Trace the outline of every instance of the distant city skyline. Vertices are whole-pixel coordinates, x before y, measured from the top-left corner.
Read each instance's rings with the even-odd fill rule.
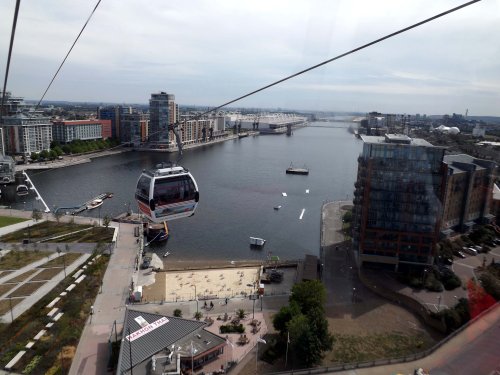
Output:
[[[57,101],[131,103],[147,103],[152,93],[164,91],[175,95],[177,103],[204,106],[215,106],[399,29],[461,4],[463,1],[409,1],[385,0],[373,3],[368,1],[266,1],[239,2],[177,1],[119,2],[107,0],[101,3],[45,99]],[[464,113],[468,109],[471,116],[500,116],[500,52],[496,38],[500,33],[500,1],[482,1],[466,8],[236,103],[231,107],[285,108],[326,111],[440,114]],[[7,89],[15,95],[31,100],[39,99],[95,4],[75,1],[65,2],[50,0],[43,2],[27,1],[21,2]],[[0,25],[0,73],[3,83],[15,2],[0,2],[0,11],[4,21]]]

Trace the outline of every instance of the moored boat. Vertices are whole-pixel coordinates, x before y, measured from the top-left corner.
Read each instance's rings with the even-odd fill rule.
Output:
[[[89,210],[94,209],[102,205],[103,204],[103,200],[101,199],[94,199],[88,204],[87,205],[87,209]]]
[[[21,184],[17,186],[16,190],[16,194],[19,196],[24,196],[29,194],[29,190],[27,186],[23,184]]]
[[[267,241],[261,238],[254,237],[250,237],[250,246],[259,247],[263,247],[265,243]]]

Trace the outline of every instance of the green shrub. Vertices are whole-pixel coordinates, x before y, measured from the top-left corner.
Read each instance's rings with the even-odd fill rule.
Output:
[[[435,273],[429,273],[426,278],[425,283],[424,285],[427,290],[437,292],[442,292],[444,288],[440,281],[438,280],[434,274]]]
[[[452,290],[456,288],[461,286],[461,281],[459,277],[455,274],[454,273],[446,277],[443,277],[441,280],[445,289],[448,290]]]
[[[236,325],[234,324],[229,324],[227,325],[221,325],[220,328],[220,332],[221,334],[232,333],[240,333],[240,334],[245,332],[245,327],[241,324]]]
[[[38,355],[34,357],[33,358],[30,362],[24,369],[22,373],[23,374],[30,374],[36,368],[43,357],[40,355]]]

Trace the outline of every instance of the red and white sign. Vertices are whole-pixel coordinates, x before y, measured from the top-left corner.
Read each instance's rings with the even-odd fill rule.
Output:
[[[169,318],[163,317],[158,320],[153,322],[126,336],[126,339],[130,341],[131,342],[140,337],[167,323],[169,322]]]

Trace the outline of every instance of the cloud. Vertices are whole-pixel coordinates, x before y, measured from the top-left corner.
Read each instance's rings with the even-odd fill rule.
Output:
[[[430,0],[381,0],[376,2],[365,0],[330,1],[326,0],[267,0],[239,1],[219,0],[167,1],[157,0],[141,1],[102,1],[48,95],[47,99],[128,102],[147,102],[150,93],[161,89],[174,93],[179,103],[214,105],[216,100],[225,101],[330,58],[401,28],[460,4],[457,0],[434,1]],[[500,88],[500,46],[496,40],[500,32],[500,2],[485,1],[354,54],[242,102],[242,106],[261,103],[268,107],[291,103],[313,109],[320,104],[326,110],[330,94],[343,92],[349,101],[335,99],[346,106],[373,109],[384,96],[405,110],[429,103],[438,112],[448,110],[451,106],[436,107],[435,98],[449,96],[461,107],[466,101],[481,108],[485,114],[500,114],[498,104],[489,104]],[[43,2],[23,2],[21,6],[9,80],[9,89],[18,95],[33,99],[43,91],[95,4],[73,0],[47,0]],[[0,72],[4,72],[11,26],[10,21],[0,23]],[[0,14],[13,15],[13,3],[0,1]],[[393,95],[403,95],[394,101]]]

